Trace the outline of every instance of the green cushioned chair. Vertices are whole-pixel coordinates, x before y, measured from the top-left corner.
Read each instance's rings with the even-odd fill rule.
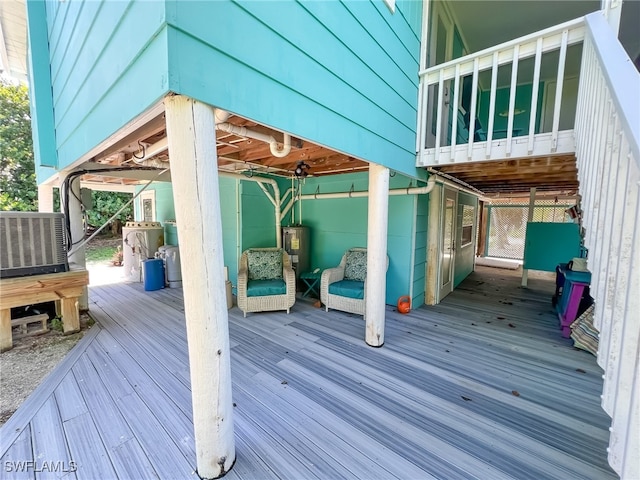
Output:
[[[365,315],[365,305],[367,254],[367,249],[354,247],[345,252],[338,267],[324,270],[321,277],[320,294],[322,302],[327,312],[330,308],[360,315]]]
[[[254,248],[244,251],[240,260],[240,269],[238,275],[237,302],[245,317],[248,312],[284,310],[288,313],[295,302],[295,273],[291,267],[288,254],[282,248]]]

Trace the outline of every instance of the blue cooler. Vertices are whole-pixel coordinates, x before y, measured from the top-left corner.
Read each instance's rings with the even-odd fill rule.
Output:
[[[158,258],[159,259],[151,259],[143,261],[143,267],[144,289],[146,291],[152,291],[164,288],[165,284],[165,277],[163,260]]]

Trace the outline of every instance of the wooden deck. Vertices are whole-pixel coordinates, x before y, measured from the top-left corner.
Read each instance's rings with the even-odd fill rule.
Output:
[[[570,340],[562,339],[550,304],[553,282],[530,279],[530,289],[519,289],[517,273],[481,267],[439,306],[421,308],[403,316],[387,308],[386,344],[378,350],[365,345],[363,318],[332,311],[327,313],[299,299],[289,316],[283,313],[250,314],[246,320],[236,307],[229,311],[237,462],[225,479],[323,479],[332,478],[387,479],[464,478],[599,479],[616,478],[606,461],[609,419],[599,406],[602,373],[593,356],[572,348]],[[187,350],[180,289],[144,292],[139,285],[118,284],[91,288],[91,310],[98,323],[0,430],[0,478],[132,479],[155,478],[196,478]],[[36,462],[19,472],[18,462]]]

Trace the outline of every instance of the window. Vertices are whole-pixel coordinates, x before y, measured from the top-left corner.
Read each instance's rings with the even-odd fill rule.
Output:
[[[472,243],[473,235],[473,230],[475,218],[475,206],[463,205],[462,231],[461,246],[463,247]]]
[[[155,203],[155,190],[149,190],[141,193],[140,196],[140,205],[141,207],[140,212],[141,220],[147,222],[152,222],[156,220]]]

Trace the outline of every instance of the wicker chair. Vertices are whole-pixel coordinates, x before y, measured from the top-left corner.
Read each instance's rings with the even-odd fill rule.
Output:
[[[366,248],[351,248],[345,252],[338,267],[324,270],[321,277],[320,291],[321,301],[325,306],[326,312],[330,308],[360,315],[365,315],[366,269]]]
[[[248,312],[284,310],[288,313],[295,302],[295,274],[290,264],[289,256],[283,249],[275,248],[253,248],[243,252],[240,261],[240,269],[238,274],[237,301],[238,306],[243,312],[245,317]]]

